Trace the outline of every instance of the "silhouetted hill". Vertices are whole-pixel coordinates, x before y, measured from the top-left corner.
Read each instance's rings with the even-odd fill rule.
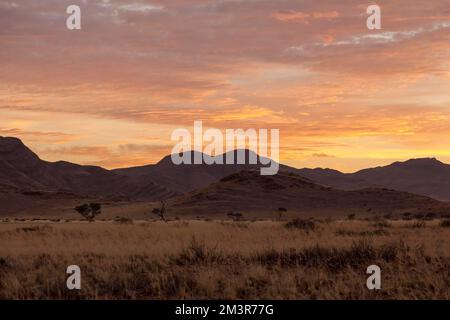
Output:
[[[42,160],[18,139],[0,137],[0,184],[13,187],[22,190],[59,191],[63,191],[70,192],[81,195],[94,196],[121,196],[133,199],[158,200],[172,196],[176,193],[156,184],[152,181],[140,181],[137,183],[132,179],[115,173],[100,167],[92,166],[84,166],[62,161],[56,162],[48,162]]]
[[[345,174],[338,171],[326,169],[301,169],[297,171],[301,175],[312,179],[318,183],[345,190],[354,190],[369,187],[382,187],[424,195],[440,200],[450,201],[450,165],[441,162],[434,158],[423,158],[421,159],[413,159],[403,162],[396,162],[387,166],[366,169],[350,174]]]
[[[139,167],[119,169],[113,170],[113,172],[140,180],[140,181],[151,180],[172,190],[182,193],[194,190],[208,185],[219,180],[224,177],[233,173],[246,169],[258,169],[262,166],[267,166],[261,164],[261,159],[268,159],[266,158],[261,158],[253,152],[248,150],[241,150],[245,156],[245,162],[249,163],[249,158],[252,156],[256,158],[257,164],[229,164],[225,165],[217,164],[184,164],[176,165],[173,163],[170,154],[154,165],[150,165]],[[212,157],[199,152],[189,151],[187,157],[193,162],[195,155],[213,160],[222,159],[224,164],[228,153]],[[237,159],[238,150],[234,150],[234,159]],[[281,168],[290,168],[286,166],[281,166]],[[289,169],[296,170],[294,168]]]
[[[355,213],[361,215],[413,212],[435,212],[441,210],[448,213],[449,207],[434,199],[409,193],[379,188],[373,188],[351,191],[338,190],[330,187],[326,187],[317,184],[292,172],[281,171],[276,176],[261,176],[257,170],[245,170],[226,177],[208,187],[171,199],[172,208],[187,213],[207,214],[208,210],[212,213],[223,214],[234,211],[245,212],[275,213],[278,207],[286,208],[290,212],[303,213],[307,215],[338,215]]]

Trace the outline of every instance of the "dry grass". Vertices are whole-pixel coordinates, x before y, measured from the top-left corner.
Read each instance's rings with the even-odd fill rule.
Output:
[[[141,299],[195,299],[199,298],[230,299],[444,299],[450,299],[450,229],[436,221],[428,221],[426,225],[411,228],[413,221],[392,221],[374,224],[369,221],[354,220],[336,221],[314,221],[314,228],[304,228],[307,224],[296,222],[287,228],[283,222],[261,221],[253,222],[181,221],[168,222],[102,223],[0,223],[0,298],[5,299],[116,299],[120,298]],[[82,272],[82,291],[68,291],[65,287],[66,267],[72,264],[80,265]],[[366,267],[372,264],[378,264],[382,270],[382,291],[369,291],[366,287]]]

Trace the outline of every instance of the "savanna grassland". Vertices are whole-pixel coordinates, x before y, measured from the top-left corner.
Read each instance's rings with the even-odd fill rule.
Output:
[[[310,299],[450,299],[450,223],[437,220],[428,221],[378,220],[316,220],[288,222],[266,221],[205,221],[133,222],[129,221],[113,222],[9,222],[0,224],[0,299]],[[66,287],[66,267],[73,264],[79,265],[82,273],[82,290],[69,291]],[[373,264],[380,266],[382,271],[382,290],[372,292],[366,288],[367,267]]]

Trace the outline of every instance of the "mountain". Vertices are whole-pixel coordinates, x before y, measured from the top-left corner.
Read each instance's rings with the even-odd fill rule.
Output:
[[[256,164],[214,164],[209,165],[204,163],[200,164],[182,164],[178,165],[174,164],[170,155],[165,157],[156,164],[138,167],[119,169],[112,170],[113,172],[122,175],[143,181],[151,180],[162,186],[180,193],[188,192],[200,188],[204,187],[219,180],[224,177],[237,172],[248,169],[258,169],[263,166],[262,163],[267,163],[267,158],[261,157],[249,150],[236,150],[213,157],[197,152],[192,151],[182,154],[191,159],[191,163],[193,162],[195,156],[208,158],[211,162],[220,160],[224,163],[226,158],[230,153],[234,153],[234,159],[237,159],[238,151],[245,155],[245,163],[250,163],[249,159],[253,156],[256,160]],[[296,170],[295,168],[291,168],[280,164],[280,168],[287,170]]]
[[[413,159],[403,162],[396,162],[387,166],[365,169],[354,173],[346,174],[338,171],[327,169],[300,169],[296,172],[321,184],[345,190],[354,190],[369,187],[382,187],[424,195],[440,200],[446,201],[450,201],[450,165],[445,164],[434,158],[423,158],[419,159]]]
[[[118,196],[133,199],[158,200],[172,196],[176,193],[151,181],[136,181],[132,178],[126,177],[96,166],[83,166],[63,161],[55,162],[43,161],[17,138],[6,137],[0,137],[0,185],[9,186],[23,191],[32,190],[47,192],[67,192],[90,196]]]
[[[421,159],[414,159],[403,162],[396,162],[388,166],[369,169],[359,171],[352,175],[358,179],[365,180],[377,185],[385,185],[397,190],[404,190],[414,193],[426,195],[437,199],[450,201],[450,166],[441,162],[434,158],[423,158]]]
[[[326,186],[344,190],[356,190],[364,188],[385,188],[425,195],[439,200],[450,201],[450,166],[435,159],[425,158],[427,159],[414,159],[403,162],[396,162],[388,166],[367,169],[348,174],[336,170],[319,168],[313,169],[298,169],[280,164],[280,170],[292,172]],[[226,176],[243,170],[260,168],[262,164],[250,165],[226,165],[208,164],[190,165],[185,164],[177,165],[173,164],[169,155],[156,164],[139,167],[112,170],[118,174],[132,177],[145,181],[151,180],[162,186],[180,193],[188,192],[208,185],[217,181]],[[247,160],[252,151],[245,150]],[[189,155],[194,158],[194,151]],[[218,156],[223,158],[227,154]]]
[[[248,150],[233,150],[235,158],[238,152],[244,152],[247,163],[250,157],[257,157],[258,164],[238,164],[227,165],[187,164],[175,165],[168,155],[154,165],[110,170],[99,167],[79,165],[63,161],[51,162],[42,160],[18,139],[9,137],[0,137],[0,191],[3,195],[3,203],[8,200],[12,207],[18,207],[12,204],[12,198],[4,194],[18,193],[43,192],[49,198],[49,192],[58,194],[58,199],[69,194],[77,195],[81,197],[99,197],[127,201],[158,201],[168,199],[181,194],[207,188],[212,184],[219,183],[221,179],[243,171],[258,172],[263,159]],[[440,200],[450,200],[450,166],[432,158],[414,159],[403,162],[396,162],[387,166],[367,169],[349,174],[330,169],[297,169],[280,164],[280,174],[273,177],[253,177],[258,181],[262,179],[286,179],[286,173],[296,174],[321,188],[331,187],[336,196],[342,195],[345,199],[350,193],[338,193],[342,191],[377,190],[385,188],[428,196]],[[192,159],[196,156],[209,157],[189,151],[187,155]],[[209,159],[225,158],[229,153]],[[284,199],[283,194],[275,193],[279,199]],[[293,190],[284,188],[283,192],[289,193]],[[279,203],[277,199],[272,199],[274,204]],[[334,204],[326,199],[321,201]],[[236,190],[240,190],[240,186],[235,185]],[[339,206],[346,204],[334,203]],[[299,205],[293,207],[300,209]],[[250,198],[255,196],[250,194]]]
[[[244,170],[226,177],[207,187],[180,196],[170,200],[171,210],[186,213],[206,214],[213,212],[218,215],[225,214],[234,211],[245,213],[272,214],[280,207],[286,208],[288,212],[309,215],[336,215],[351,214],[366,215],[391,213],[396,214],[407,212],[415,213],[440,212],[449,212],[450,206],[428,197],[398,191],[379,188],[372,188],[350,191],[339,190],[317,184],[310,180],[288,171],[280,171],[276,176],[261,176],[257,170]]]

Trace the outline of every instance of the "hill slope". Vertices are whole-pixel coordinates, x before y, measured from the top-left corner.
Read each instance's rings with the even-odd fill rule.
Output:
[[[224,214],[234,211],[249,213],[272,214],[280,207],[286,208],[290,212],[312,215],[342,215],[354,213],[360,215],[366,215],[411,212],[448,212],[449,206],[431,198],[393,190],[372,188],[352,191],[344,191],[322,186],[291,172],[281,171],[277,176],[261,176],[257,170],[245,170],[226,177],[207,187],[176,198],[171,200],[170,204],[172,209],[182,213],[193,213],[202,214],[211,213]]]

